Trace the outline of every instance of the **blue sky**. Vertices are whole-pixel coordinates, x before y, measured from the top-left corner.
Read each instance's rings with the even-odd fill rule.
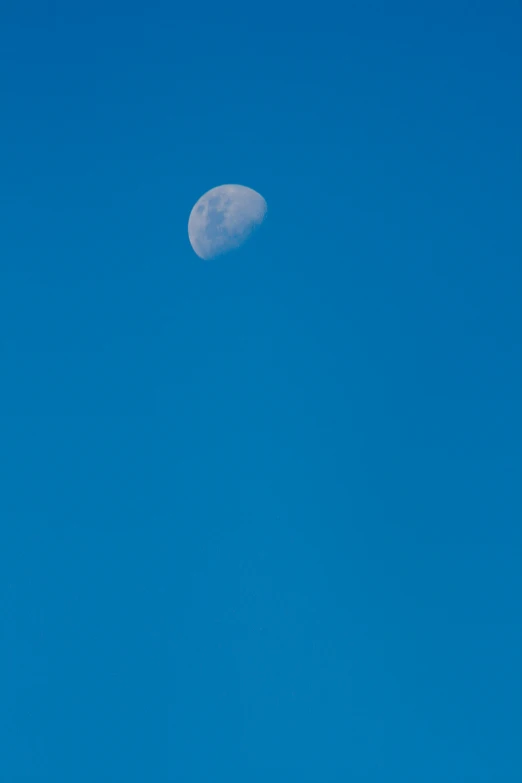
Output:
[[[338,783],[348,781],[515,783],[522,775],[521,484],[521,270],[522,142],[520,6],[515,0],[442,2],[363,0],[342,4],[187,5],[111,0],[77,3],[6,0],[0,12],[0,70],[2,74],[0,270],[0,779],[2,783],[122,781]],[[196,258],[186,237],[189,211],[202,192],[224,183],[245,184],[266,197],[269,214],[263,227],[241,250],[211,263]]]

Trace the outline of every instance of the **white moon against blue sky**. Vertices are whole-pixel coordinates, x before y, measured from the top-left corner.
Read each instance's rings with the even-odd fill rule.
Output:
[[[240,185],[221,185],[210,190],[200,197],[191,211],[188,224],[188,233],[190,242],[196,254],[204,260],[210,260],[239,247],[263,221],[266,215],[267,207],[265,199],[253,189]]]

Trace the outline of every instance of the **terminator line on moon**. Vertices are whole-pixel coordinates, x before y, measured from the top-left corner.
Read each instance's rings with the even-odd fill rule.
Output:
[[[240,185],[221,185],[206,192],[195,204],[190,214],[188,225],[189,240],[195,253],[204,260],[211,260],[240,246],[264,220],[267,210],[266,200],[253,189]]]

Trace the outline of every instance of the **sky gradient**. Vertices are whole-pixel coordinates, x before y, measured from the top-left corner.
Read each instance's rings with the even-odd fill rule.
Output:
[[[514,0],[362,1],[339,4],[186,4],[113,0],[82,2],[5,0],[0,11],[1,120],[0,127],[0,778],[3,783],[168,781],[172,783],[383,783],[514,783],[522,777],[521,480],[522,465],[521,224],[522,205],[521,6]],[[188,243],[187,224],[191,208],[204,191],[231,182],[261,192],[269,207],[265,223],[243,248],[213,262],[199,260]]]

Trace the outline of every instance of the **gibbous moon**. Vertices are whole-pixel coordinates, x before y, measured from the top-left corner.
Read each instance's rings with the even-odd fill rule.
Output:
[[[223,185],[207,191],[195,204],[190,214],[188,225],[188,233],[190,242],[197,255],[204,260],[210,260],[239,247],[264,220],[267,210],[267,205],[263,197],[253,189],[240,185]]]

